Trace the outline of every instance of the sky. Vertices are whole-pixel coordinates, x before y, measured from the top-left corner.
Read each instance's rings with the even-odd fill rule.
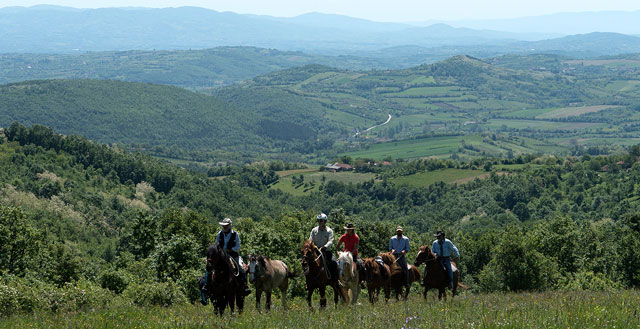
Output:
[[[154,8],[188,6],[204,7],[218,11],[231,11],[243,14],[254,14],[289,17],[311,12],[316,12],[338,14],[378,21],[399,22],[438,20],[501,19],[543,15],[564,12],[609,11],[633,11],[640,10],[640,1],[636,0],[504,0],[0,0],[0,7],[13,6],[31,6],[41,4],[48,4],[81,8],[124,7],[150,7]]]

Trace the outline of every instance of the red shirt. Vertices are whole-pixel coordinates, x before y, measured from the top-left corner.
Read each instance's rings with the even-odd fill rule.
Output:
[[[346,233],[340,237],[339,242],[340,244],[340,242],[344,243],[344,247],[343,251],[353,251],[356,243],[359,243],[359,239],[358,235],[354,233],[351,237]],[[353,252],[354,256],[358,254],[357,250]]]

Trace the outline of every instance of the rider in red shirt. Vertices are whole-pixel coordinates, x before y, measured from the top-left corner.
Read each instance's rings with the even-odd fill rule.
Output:
[[[351,252],[353,259],[356,264],[358,263],[358,250],[359,238],[357,234],[355,234],[355,227],[352,223],[348,223],[344,228],[347,232],[341,236],[338,243],[338,249],[340,249],[341,245],[344,244],[344,248],[341,250]]]

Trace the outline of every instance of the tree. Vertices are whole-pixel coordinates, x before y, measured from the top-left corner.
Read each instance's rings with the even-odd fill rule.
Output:
[[[33,257],[36,253],[39,239],[37,231],[28,222],[21,208],[0,206],[0,272],[5,271],[12,274],[23,275]]]

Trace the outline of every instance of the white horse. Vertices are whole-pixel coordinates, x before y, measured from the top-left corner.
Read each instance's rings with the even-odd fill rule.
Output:
[[[347,304],[355,305],[357,301],[360,292],[359,277],[359,272],[353,260],[352,254],[349,252],[338,252],[338,260],[340,272],[340,280],[345,290],[345,294],[348,299],[344,302]]]

